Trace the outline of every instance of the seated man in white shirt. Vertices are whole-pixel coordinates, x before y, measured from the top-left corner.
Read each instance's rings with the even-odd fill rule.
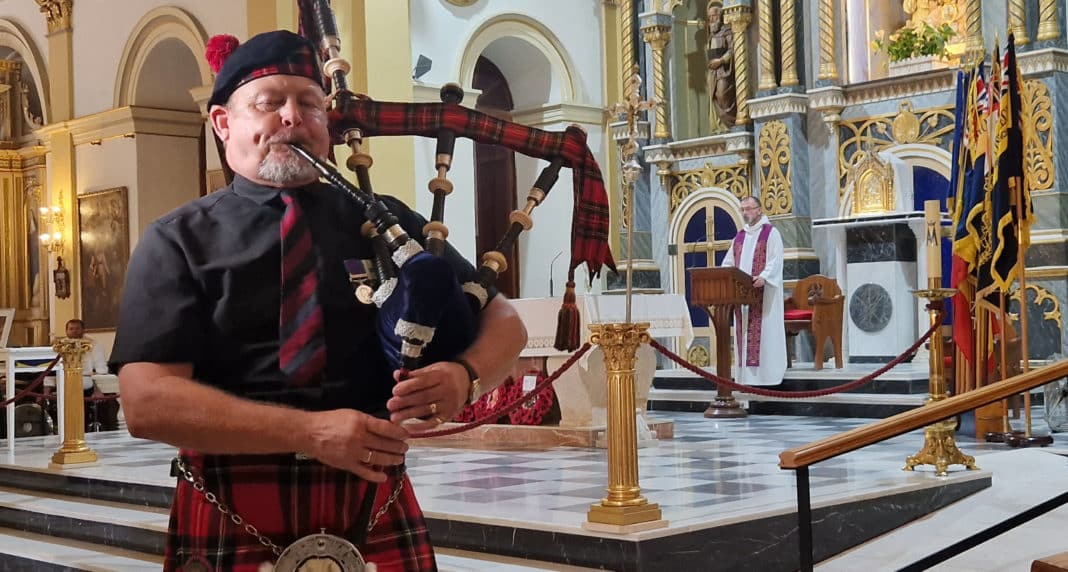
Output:
[[[107,360],[101,345],[91,338],[85,335],[84,321],[76,318],[68,321],[65,327],[67,337],[85,339],[92,341],[92,349],[83,356],[83,372],[82,387],[86,397],[100,397],[104,395],[96,385],[91,377],[95,374],[108,374]],[[113,430],[118,428],[117,417],[119,406],[116,400],[105,401],[86,401],[85,416],[87,426],[96,423],[100,425],[93,429]]]
[[[68,321],[65,327],[67,337],[85,339],[92,342],[92,350],[83,356],[83,389],[87,392],[95,387],[92,378],[92,374],[108,374],[107,361],[101,345],[91,338],[85,335],[84,330],[84,322],[80,319],[75,318]]]

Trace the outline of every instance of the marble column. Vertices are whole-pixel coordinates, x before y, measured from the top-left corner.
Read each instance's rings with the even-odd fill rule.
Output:
[[[819,261],[812,247],[812,217],[808,152],[809,146],[808,122],[805,110],[808,101],[803,95],[783,94],[754,100],[754,109],[756,140],[754,193],[760,199],[765,212],[782,234],[785,250],[783,273],[784,280],[792,281],[820,272]],[[767,109],[777,109],[785,112],[766,115]]]
[[[1028,307],[1029,353],[1033,359],[1047,359],[1055,348],[1061,355],[1068,355],[1068,337],[1060,326],[1044,315],[1054,316],[1057,309],[1064,313],[1068,303],[1068,245],[1062,237],[1068,232],[1068,185],[1063,183],[1068,180],[1068,134],[1058,127],[1068,124],[1068,73],[1045,68],[1055,66],[1052,62],[1031,63],[1028,52],[1021,65],[1025,71],[1035,73],[1037,77],[1028,81],[1039,81],[1044,87],[1032,101],[1033,112],[1049,122],[1050,154],[1044,167],[1031,158],[1026,166],[1029,174],[1043,174],[1032,179],[1032,206],[1035,213],[1035,223],[1031,228],[1031,243],[1026,255],[1027,284],[1040,286],[1054,298],[1045,298],[1036,304],[1034,291],[1029,292],[1031,302]],[[1028,153],[1031,157],[1043,154]],[[1041,338],[1053,338],[1047,342]]]

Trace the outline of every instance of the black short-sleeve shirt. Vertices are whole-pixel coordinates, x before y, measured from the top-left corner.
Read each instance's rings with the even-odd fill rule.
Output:
[[[357,205],[346,195],[319,182],[299,190],[299,200],[320,257],[319,299],[324,313],[327,362],[324,382],[309,388],[293,387],[278,366],[281,263],[280,222],[285,209],[278,189],[261,186],[237,175],[230,186],[191,202],[151,223],[140,240],[129,264],[111,365],[117,368],[128,362],[191,363],[197,380],[241,396],[313,410],[352,408],[378,414],[391,394],[392,377],[374,329],[375,306],[361,304],[355,299],[345,262],[372,258],[371,243],[359,234],[365,218]],[[411,237],[421,237],[425,219],[395,199],[381,196]],[[475,278],[475,269],[450,246],[445,255],[463,282]]]

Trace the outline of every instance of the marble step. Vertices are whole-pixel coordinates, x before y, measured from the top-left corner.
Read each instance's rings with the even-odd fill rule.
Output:
[[[796,398],[778,397],[771,397],[737,391],[733,394],[738,401],[769,401],[817,403],[832,403],[917,406],[921,406],[926,398],[926,394],[894,394],[838,393],[824,396]],[[716,394],[716,390],[699,390],[650,388],[648,400],[653,401],[666,401],[703,402],[711,401]]]
[[[174,487],[123,481],[117,477],[113,479],[88,476],[78,476],[57,471],[31,470],[5,465],[0,467],[0,486],[16,489],[102,501],[108,501],[130,505],[164,508],[170,508]]]
[[[169,512],[166,509],[21,490],[8,487],[0,487],[0,526],[55,537],[98,544],[101,548],[110,547],[152,554],[163,554]]]
[[[126,572],[157,571],[162,568],[162,556],[149,554],[47,535],[0,527],[0,569],[10,572],[43,572],[76,571],[99,572]]]

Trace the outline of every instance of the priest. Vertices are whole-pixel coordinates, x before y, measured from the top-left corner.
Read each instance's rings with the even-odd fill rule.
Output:
[[[735,316],[736,358],[735,380],[742,384],[754,386],[777,385],[781,383],[787,366],[786,338],[784,324],[783,265],[783,243],[781,235],[762,212],[760,202],[752,195],[740,202],[742,218],[745,224],[735,237],[722,262],[722,267],[736,267],[752,276],[754,286],[761,294],[759,303],[740,307]]]

